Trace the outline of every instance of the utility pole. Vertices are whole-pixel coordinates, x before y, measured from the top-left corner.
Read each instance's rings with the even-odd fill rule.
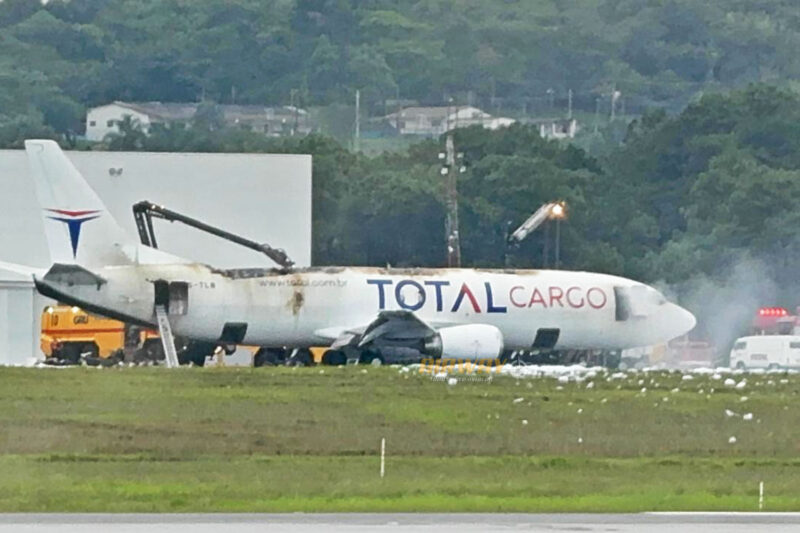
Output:
[[[543,258],[543,268],[547,269],[549,265],[549,261],[550,231],[550,223],[549,219],[544,222],[544,235]]]
[[[356,90],[355,99],[355,126],[354,147],[354,151],[358,152],[360,148],[360,90]]]
[[[615,84],[612,89],[611,102],[611,106],[610,121],[613,122],[616,116],[616,106],[617,102],[621,95],[621,92],[617,91]]]
[[[292,110],[294,117],[294,123],[291,132],[291,136],[294,136],[298,128],[298,109],[295,100],[295,96],[297,92],[297,89],[290,89],[290,106]]]
[[[568,119],[572,119],[572,102],[573,94],[572,89],[568,89],[568,112],[567,117]]]
[[[596,105],[594,123],[594,132],[596,133],[598,132],[599,124],[599,119],[600,101],[600,97],[596,97]]]
[[[555,269],[560,269],[560,222],[561,222],[560,218],[556,218],[556,225],[555,248]]]
[[[458,211],[458,203],[457,176],[462,168],[456,166],[456,155],[452,132],[448,132],[446,139],[445,153],[444,156],[445,164],[440,171],[446,180],[446,201],[447,205],[446,226],[447,266],[451,268],[460,268],[461,262]]]

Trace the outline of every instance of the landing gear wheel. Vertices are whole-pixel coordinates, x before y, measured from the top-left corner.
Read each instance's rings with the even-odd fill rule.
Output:
[[[311,366],[313,359],[311,352],[307,349],[299,349],[291,359],[290,362],[293,366]]]
[[[227,345],[222,345],[223,350],[226,355],[231,355],[235,353],[237,349],[237,345],[233,344],[225,344]]]
[[[281,360],[282,350],[273,348],[260,348],[253,357],[253,367],[272,366],[276,366],[279,362]]]
[[[142,349],[142,356],[145,361],[163,361],[165,358],[163,347],[161,339],[149,339],[144,342]]]
[[[381,354],[377,352],[370,350],[365,350],[359,358],[359,364],[366,364],[377,367],[383,365],[385,361]]]
[[[341,350],[329,350],[323,355],[322,360],[322,364],[329,365],[333,366],[346,365],[347,361],[346,354]]]
[[[200,354],[194,354],[190,359],[191,363],[198,367],[203,367],[205,363],[206,359],[206,355]]]
[[[214,352],[216,344],[202,341],[187,341],[183,348],[177,348],[178,343],[176,338],[176,348],[178,351],[178,358],[179,364],[183,365],[191,363],[197,366],[204,366],[206,358]]]

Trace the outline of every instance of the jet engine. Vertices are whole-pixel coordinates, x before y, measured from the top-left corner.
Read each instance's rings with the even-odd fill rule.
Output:
[[[447,327],[438,330],[436,334],[425,342],[425,354],[438,358],[475,360],[486,359],[497,359],[503,351],[504,343],[502,333],[497,327],[486,324],[470,324]]]

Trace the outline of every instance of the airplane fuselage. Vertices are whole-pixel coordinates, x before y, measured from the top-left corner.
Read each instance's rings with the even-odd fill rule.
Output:
[[[628,279],[596,273],[545,270],[391,269],[360,267],[327,267],[279,271],[222,271],[198,264],[119,265],[94,270],[106,283],[75,285],[43,278],[36,281],[42,292],[59,300],[97,312],[154,325],[154,303],[167,297],[173,333],[200,340],[219,341],[227,324],[243,334],[238,344],[303,347],[325,344],[345,330],[370,324],[381,311],[403,310],[436,327],[469,324],[490,324],[500,329],[506,350],[531,349],[540,330],[558,330],[557,349],[614,349],[662,343],[690,329],[694,319],[683,308],[665,301],[656,290]],[[619,313],[619,295],[633,287],[637,313]]]

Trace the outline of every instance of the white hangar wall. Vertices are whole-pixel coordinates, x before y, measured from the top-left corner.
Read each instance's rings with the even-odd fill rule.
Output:
[[[0,270],[0,364],[7,365],[26,365],[40,357],[40,327],[41,313],[39,297],[34,288],[32,281],[21,275],[6,271]]]
[[[148,200],[257,241],[285,250],[298,266],[309,266],[311,262],[311,177],[312,163],[310,155],[110,152],[66,152],[68,156],[105,203],[110,213],[134,238],[139,239],[130,206],[141,200]],[[21,150],[0,150],[0,260],[38,267],[49,267],[49,256],[43,230],[40,207],[36,199],[25,152]],[[221,268],[275,266],[266,256],[180,224],[154,219],[158,247],[168,252]],[[38,337],[38,319],[32,325],[29,318],[17,322],[15,317],[29,315],[25,297],[14,291],[30,291],[16,274],[0,270],[0,364],[19,364],[19,338],[36,339],[31,351],[39,356]],[[34,315],[38,314],[47,303],[37,296],[33,299]],[[16,331],[27,321],[27,330]]]

